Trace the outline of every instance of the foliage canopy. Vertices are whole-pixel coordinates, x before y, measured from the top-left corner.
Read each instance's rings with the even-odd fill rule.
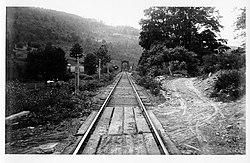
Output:
[[[50,44],[49,44],[44,48],[46,49],[40,49],[29,52],[27,58],[27,73],[31,79],[37,79],[40,75],[44,81],[55,79],[64,79],[66,72],[67,60],[66,62],[65,56],[65,52],[59,47],[55,47]]]
[[[235,37],[238,38],[243,38],[242,45],[245,49],[246,43],[245,44],[246,40],[245,38],[246,36],[246,7],[240,9],[241,13],[240,14],[237,18],[237,19],[234,24],[235,26],[235,31],[239,31],[239,34]]]
[[[152,45],[163,41],[167,48],[173,48],[177,46],[182,46],[188,50],[196,53],[202,55],[209,53],[215,52],[215,48],[216,49],[226,43],[226,40],[222,39],[216,39],[216,33],[220,32],[220,28],[222,27],[219,22],[219,16],[215,8],[209,7],[151,7],[143,12],[147,18],[140,21],[142,28],[140,35],[140,44],[144,49],[149,50]]]
[[[98,63],[97,60],[97,56],[94,54],[92,53],[88,53],[90,54],[87,54],[84,60],[85,71],[88,75],[92,75],[96,73],[96,71],[97,67],[96,67]]]
[[[82,57],[83,53],[82,55],[83,51],[83,50],[80,44],[79,43],[75,43],[77,44],[74,44],[72,48],[70,49],[71,53],[70,51],[70,57],[77,58],[78,57]]]
[[[111,61],[111,58],[109,54],[108,53],[108,49],[106,44],[102,44],[96,53],[97,58],[100,59],[101,59],[101,67],[102,67]]]
[[[138,68],[141,75],[147,75],[154,76],[166,73],[172,74],[172,71],[181,71],[186,75],[194,76],[199,74],[198,67],[200,63],[202,63],[203,56],[222,53],[230,48],[223,44],[227,42],[226,40],[217,38],[218,34],[223,26],[219,22],[220,17],[218,11],[212,7],[150,7],[144,11],[146,18],[140,21],[142,28],[140,35],[140,40],[139,44],[143,47],[144,51],[139,61]]]

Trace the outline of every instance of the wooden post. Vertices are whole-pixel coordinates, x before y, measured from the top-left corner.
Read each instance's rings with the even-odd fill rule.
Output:
[[[80,71],[79,64],[79,57],[77,57],[77,94],[79,90],[79,75]]]
[[[170,61],[168,68],[171,76],[173,76],[171,69],[173,65],[172,64]]]
[[[107,72],[109,75],[109,64],[107,62]]]
[[[77,64],[75,67],[75,96],[77,93]],[[77,56],[76,58],[76,63],[77,61]]]
[[[98,75],[99,73],[99,78],[100,80],[101,68],[101,59],[99,59],[99,70]]]
[[[79,77],[79,69],[80,71],[79,64],[79,56],[76,57],[77,61],[77,65],[75,67],[75,94],[77,95],[79,91],[79,80],[80,82]]]
[[[122,65],[123,65],[121,60],[121,69],[120,67],[122,73]]]

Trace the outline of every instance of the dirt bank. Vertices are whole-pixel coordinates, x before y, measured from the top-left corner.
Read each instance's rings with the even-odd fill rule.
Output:
[[[154,108],[153,112],[159,120],[165,130],[169,135],[170,138],[181,152],[183,154],[206,154],[210,155],[239,154],[245,154],[246,137],[245,122],[245,97],[244,97],[237,101],[225,103],[221,102],[216,102],[205,96],[204,92],[199,88],[199,84],[193,85],[195,78],[176,78],[178,79],[167,80],[163,81],[163,87],[165,91],[162,91],[167,101]]]

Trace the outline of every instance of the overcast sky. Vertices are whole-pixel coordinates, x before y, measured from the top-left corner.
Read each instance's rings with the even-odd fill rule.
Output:
[[[228,39],[228,45],[240,45],[240,41],[233,39],[236,34],[233,30],[233,24],[236,19],[237,13],[233,8],[238,7],[247,6],[247,0],[197,0],[193,1],[183,2],[183,0],[10,0],[6,1],[6,6],[28,6],[39,7],[61,11],[67,12],[88,18],[94,18],[102,21],[106,24],[111,25],[125,25],[134,27],[140,29],[140,27],[138,23],[143,16],[143,11],[151,6],[205,6],[212,6],[217,7],[222,17],[221,23],[224,27],[220,34],[222,38]]]

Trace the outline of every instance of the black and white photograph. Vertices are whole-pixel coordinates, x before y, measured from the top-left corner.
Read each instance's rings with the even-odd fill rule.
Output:
[[[162,161],[167,162],[168,158],[187,159],[182,155],[188,155],[194,159],[203,157],[210,162],[206,156],[227,156],[234,162],[244,162],[249,161],[247,154],[247,88],[246,84],[247,78],[247,20],[248,4],[247,0],[212,1],[208,4],[204,1],[184,2],[180,1],[140,0],[32,0],[6,0],[2,8],[3,41],[1,71],[3,77],[1,114],[3,121],[3,152],[8,158],[18,156],[46,156],[67,157],[75,155],[82,160],[90,155],[126,156],[131,155],[151,155],[159,157],[159,155],[175,155],[160,157]]]

